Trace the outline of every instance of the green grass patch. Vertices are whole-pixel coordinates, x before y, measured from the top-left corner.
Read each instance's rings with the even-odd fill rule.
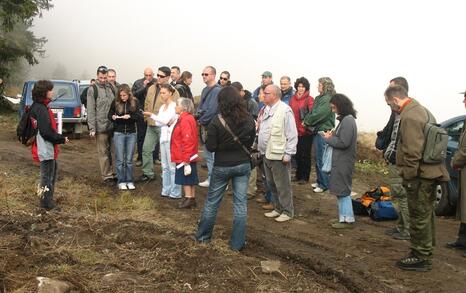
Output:
[[[380,162],[380,161],[376,162],[368,160],[358,160],[355,165],[356,171],[369,174],[376,173],[383,175],[388,175],[389,171],[387,166],[384,162]]]

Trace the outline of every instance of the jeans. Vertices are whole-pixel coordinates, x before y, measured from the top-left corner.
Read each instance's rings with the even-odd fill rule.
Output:
[[[162,175],[162,190],[161,192],[163,196],[169,196],[173,198],[181,198],[181,186],[175,184],[175,178],[176,164],[173,162],[171,162],[170,141],[160,142],[161,159]]]
[[[339,213],[339,222],[351,223],[355,222],[355,221],[352,204],[352,200],[350,195],[346,196],[339,196],[337,197],[337,201]]]
[[[329,175],[326,173],[322,171],[323,161],[323,155],[325,148],[327,144],[324,140],[321,135],[315,135],[314,141],[316,153],[316,165],[317,183],[319,187],[325,190],[327,190],[329,186]]]
[[[272,199],[275,203],[275,211],[281,214],[284,213],[290,217],[294,217],[293,195],[291,186],[290,169],[290,163],[285,165],[281,160],[269,160],[264,157],[264,165],[266,180],[267,184],[270,189],[272,195]]]
[[[214,163],[214,157],[215,153],[213,152],[208,151],[205,145],[204,146],[204,158],[206,162],[208,170],[208,179],[207,179],[210,183],[210,180]]]
[[[143,146],[143,154],[142,161],[143,165],[142,166],[143,174],[151,178],[155,177],[153,166],[153,155],[154,149],[159,142],[160,136],[160,127],[154,126],[148,126],[147,128]]]
[[[57,170],[57,160],[46,160],[40,162],[40,180],[41,178],[38,194],[41,199],[41,207],[46,208],[53,208],[53,197],[56,178]]]
[[[114,135],[115,155],[116,159],[116,163],[117,183],[126,183],[133,182],[133,157],[135,148],[136,138],[136,133],[127,133],[115,132]]]
[[[227,184],[231,179],[233,186],[233,226],[231,238],[229,243],[232,250],[240,250],[244,247],[245,241],[247,217],[247,196],[248,182],[251,169],[250,162],[239,165],[230,167],[213,166],[210,184],[203,211],[196,236],[196,240],[200,242],[206,243],[210,241],[215,223],[218,208],[224,195]]]

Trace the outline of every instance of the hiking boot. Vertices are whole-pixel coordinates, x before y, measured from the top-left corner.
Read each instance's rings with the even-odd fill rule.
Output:
[[[279,216],[280,217],[275,218],[275,221],[279,222],[283,222],[288,221],[292,219],[293,218],[283,213]]]
[[[265,217],[270,218],[275,218],[281,215],[278,212],[274,210],[273,211],[265,213],[265,215],[264,213]]]
[[[408,256],[396,262],[396,266],[400,268],[400,269],[412,271],[425,272],[430,271],[432,268],[432,263],[431,261],[426,259],[422,259],[418,257],[412,253],[411,252]]]
[[[180,203],[178,207],[181,209],[189,209],[193,207],[196,207],[196,201],[194,197],[185,197],[185,200],[184,200]]]
[[[391,235],[392,237],[393,238],[397,240],[410,240],[411,238],[409,233],[396,232]]]
[[[267,203],[267,201],[264,197],[260,197],[256,199],[256,202],[259,203]]]
[[[354,223],[340,222],[336,223],[331,224],[331,227],[334,229],[350,229],[354,228]]]
[[[267,204],[260,206],[263,208],[261,209],[268,210],[274,210],[274,205],[272,203],[267,203]]]
[[[398,233],[400,232],[398,228],[396,227],[393,228],[385,230],[385,234],[389,236],[393,236],[393,234]]]
[[[137,167],[141,167],[142,165],[142,161],[141,160],[137,160],[135,163],[136,168]]]
[[[450,242],[445,244],[446,248],[453,249],[466,249],[466,245],[462,244],[461,242],[455,241],[456,242]]]

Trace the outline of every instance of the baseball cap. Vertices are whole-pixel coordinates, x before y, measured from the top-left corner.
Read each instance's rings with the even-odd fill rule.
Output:
[[[269,71],[264,71],[261,76],[264,77],[272,77],[272,73]]]

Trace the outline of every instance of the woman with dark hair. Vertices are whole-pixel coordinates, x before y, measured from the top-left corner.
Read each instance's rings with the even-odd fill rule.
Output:
[[[184,71],[181,75],[179,79],[176,83],[175,88],[178,92],[180,97],[188,98],[194,102],[192,93],[190,87],[190,86],[192,82],[192,73],[188,71]]]
[[[53,199],[57,170],[58,144],[63,144],[69,142],[68,138],[63,136],[57,132],[57,127],[53,112],[48,106],[53,97],[53,83],[48,80],[40,80],[35,83],[32,93],[33,104],[30,109],[31,122],[33,126],[37,131],[36,139],[32,145],[32,152],[34,160],[40,162],[40,173],[41,181],[37,193],[41,199],[40,206],[47,210],[57,209],[56,204]]]
[[[352,179],[356,157],[357,138],[356,111],[354,110],[352,101],[346,96],[342,94],[334,94],[330,100],[330,105],[332,112],[336,113],[337,118],[340,122],[335,131],[330,131],[322,132],[322,136],[326,143],[333,148],[331,166],[329,185],[330,193],[334,194],[337,198],[339,214],[339,218],[331,224],[332,228],[339,229],[352,228],[355,221],[352,205],[351,195],[352,185]]]
[[[113,123],[114,133],[113,137],[115,148],[115,161],[117,177],[117,185],[119,190],[134,190],[135,188],[133,180],[133,158],[136,140],[136,124],[138,120],[142,118],[138,101],[132,94],[130,87],[126,83],[119,86],[115,100],[111,103],[107,118]]]
[[[308,129],[303,126],[303,121],[306,114],[312,111],[314,99],[309,93],[310,85],[309,81],[305,77],[301,77],[296,80],[294,85],[296,92],[292,97],[289,103],[290,107],[292,108],[296,123],[298,134],[297,152],[295,158],[297,166],[294,181],[296,181],[300,184],[306,184],[309,180],[311,168],[311,152],[313,137],[313,133]]]
[[[208,127],[206,146],[208,150],[215,153],[214,167],[212,172],[210,184],[202,216],[198,226],[196,238],[198,242],[207,242],[211,240],[213,228],[216,220],[217,210],[225,192],[228,182],[232,180],[234,214],[233,219],[233,228],[230,243],[231,249],[238,251],[244,247],[246,230],[247,212],[247,192],[251,166],[250,156],[244,148],[250,150],[255,138],[255,122],[247,110],[238,90],[231,86],[226,86],[218,93],[218,109],[220,114],[214,117]]]
[[[171,162],[176,163],[175,180],[175,184],[183,186],[184,194],[184,200],[179,204],[178,208],[188,209],[196,206],[195,195],[195,187],[199,182],[197,173],[198,149],[198,132],[195,118],[193,117],[194,109],[194,104],[189,98],[178,98],[176,102],[175,112],[178,114],[178,118],[172,132],[170,144]]]

